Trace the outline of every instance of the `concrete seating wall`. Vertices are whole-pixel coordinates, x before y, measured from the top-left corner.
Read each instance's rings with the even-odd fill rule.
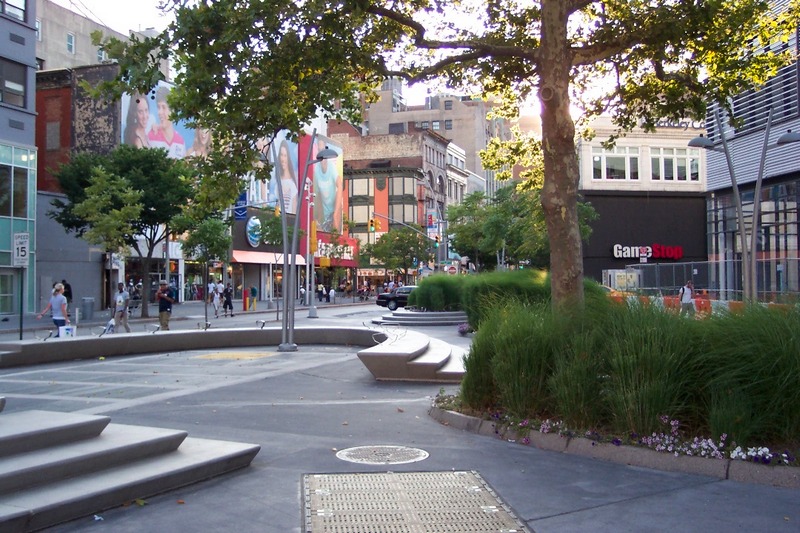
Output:
[[[279,345],[283,332],[278,328],[250,329],[236,329],[183,330],[166,332],[117,334],[100,337],[78,337],[67,339],[50,339],[44,342],[36,340],[11,341],[0,343],[0,368],[75,360],[186,350]],[[332,344],[371,347],[386,339],[385,334],[366,329],[354,328],[315,327],[311,328],[295,328],[294,341],[299,344]]]

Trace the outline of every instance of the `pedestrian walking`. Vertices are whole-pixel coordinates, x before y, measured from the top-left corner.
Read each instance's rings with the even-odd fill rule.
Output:
[[[225,317],[229,316],[228,315],[228,310],[230,310],[230,316],[234,318],[233,306],[232,302],[233,294],[233,289],[230,282],[223,290],[223,308]]]
[[[159,320],[160,328],[163,332],[169,330],[169,323],[171,315],[172,307],[174,300],[170,294],[170,290],[166,281],[162,280],[160,283],[160,287],[157,296],[159,307]]]
[[[219,312],[221,301],[221,294],[217,289],[215,284],[211,297],[212,299],[212,304],[214,308],[214,314],[215,318],[219,318]]]
[[[68,317],[67,304],[67,298],[63,295],[64,287],[62,283],[56,283],[48,303],[42,312],[37,315],[37,319],[41,319],[44,314],[51,309],[53,322],[57,329],[56,337],[60,337],[60,327],[64,326],[70,322]]]
[[[249,290],[250,298],[250,310],[255,311],[256,309],[256,303],[258,294],[258,290],[256,286],[252,285]]]
[[[124,283],[120,282],[118,285],[118,293],[115,295],[113,316],[114,320],[114,331],[121,331],[121,327],[124,327],[125,331],[129,333],[131,332],[128,321],[130,295],[126,289]]]
[[[681,306],[680,315],[683,316],[687,314],[691,316],[695,316],[695,307],[693,299],[694,293],[693,282],[689,279],[684,286],[679,291],[679,297]]]

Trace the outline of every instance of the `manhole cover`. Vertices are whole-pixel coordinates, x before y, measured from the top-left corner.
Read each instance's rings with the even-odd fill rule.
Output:
[[[426,459],[429,455],[426,451],[419,449],[400,446],[365,446],[350,448],[339,451],[336,455],[339,459],[355,463],[376,465],[412,463]]]
[[[304,476],[304,522],[302,532],[307,533],[444,533],[458,532],[481,533],[525,533],[530,532],[480,476],[477,472],[452,471],[448,472],[433,472],[338,474],[309,474]]]

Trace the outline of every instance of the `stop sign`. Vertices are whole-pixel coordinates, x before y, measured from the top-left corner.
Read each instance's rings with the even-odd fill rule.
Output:
[[[453,274],[455,274],[457,271],[456,267],[452,265],[448,267],[448,273]]]

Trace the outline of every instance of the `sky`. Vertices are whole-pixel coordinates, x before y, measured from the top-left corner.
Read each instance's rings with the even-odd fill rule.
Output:
[[[125,34],[132,30],[138,31],[153,27],[158,30],[164,29],[170,20],[156,7],[162,0],[51,0],[55,3],[111,28],[116,31]]]
[[[131,30],[140,31],[149,28],[163,30],[171,20],[158,9],[158,4],[164,0],[50,0],[55,3],[102,24],[118,32],[126,34]],[[423,84],[417,84],[413,87],[404,89],[404,96],[408,105],[419,105],[423,104],[427,95],[427,86]]]

